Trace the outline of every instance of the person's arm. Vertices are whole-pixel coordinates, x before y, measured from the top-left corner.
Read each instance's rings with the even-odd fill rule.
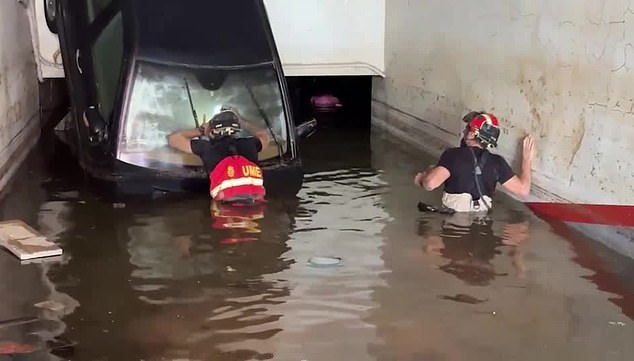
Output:
[[[505,189],[517,196],[524,197],[529,196],[531,185],[531,173],[532,161],[534,154],[534,141],[530,135],[523,139],[523,147],[521,168],[519,176],[515,175],[502,184]]]
[[[195,129],[190,129],[186,130],[176,131],[172,133],[168,136],[168,143],[170,147],[177,149],[183,152],[193,154],[191,146],[191,139],[197,136],[201,136],[201,130],[197,128]]]
[[[450,174],[449,170],[443,166],[429,166],[425,171],[417,173],[415,177],[415,184],[422,187],[427,191],[431,191],[437,188],[445,182],[449,178]]]
[[[250,133],[255,135],[263,129],[257,127],[253,125],[254,123],[253,121],[240,116],[241,126],[242,128],[246,130]]]
[[[429,166],[425,171],[417,173],[415,177],[415,184],[423,188],[428,191],[431,191],[437,188],[445,182],[449,178],[451,174],[449,170],[454,161],[454,157],[455,153],[451,150],[446,150],[441,155],[436,165]]]
[[[266,147],[269,143],[271,138],[270,137],[268,130],[259,130],[254,133],[255,137],[260,141],[261,145],[260,151]]]

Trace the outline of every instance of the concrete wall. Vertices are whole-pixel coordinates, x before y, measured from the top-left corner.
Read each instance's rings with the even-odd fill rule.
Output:
[[[0,6],[0,189],[4,188],[7,182],[32,145],[36,142],[40,131],[39,122],[38,85],[35,60],[33,55],[28,16],[25,7],[18,1],[1,1]]]
[[[536,136],[537,153],[534,168],[534,193],[538,198],[583,203],[634,204],[634,45],[634,9],[627,0],[562,0],[553,2],[522,0],[469,0],[425,1],[389,0],[386,9],[386,79],[375,79],[373,112],[375,124],[384,125],[405,137],[423,144],[436,153],[449,144],[458,144],[462,124],[460,118],[469,110],[488,110],[498,115],[504,128],[498,151],[516,164],[519,141],[527,132]]]
[[[384,67],[384,46],[385,0],[265,0],[268,15],[286,76],[354,75],[383,75]]]

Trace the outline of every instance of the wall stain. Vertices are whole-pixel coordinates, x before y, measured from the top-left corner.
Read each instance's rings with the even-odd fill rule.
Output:
[[[579,121],[579,127],[573,131],[573,136],[578,137],[574,143],[571,158],[568,164],[568,168],[570,168],[576,157],[579,150],[580,150],[583,140],[585,137],[585,111],[580,114]]]

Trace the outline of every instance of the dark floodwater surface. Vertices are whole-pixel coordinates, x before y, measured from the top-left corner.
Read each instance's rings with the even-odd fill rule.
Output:
[[[572,232],[534,217],[524,206],[501,195],[494,213],[486,219],[418,213],[417,201],[438,202],[439,194],[422,192],[412,184],[413,174],[434,160],[393,139],[369,131],[340,129],[320,133],[302,143],[306,173],[304,187],[295,199],[273,199],[262,209],[243,211],[211,208],[206,195],[191,195],[173,200],[114,202],[83,186],[80,172],[61,146],[43,141],[21,169],[1,206],[2,219],[21,218],[64,247],[61,259],[24,265],[7,252],[0,252],[0,321],[23,317],[37,317],[25,323],[0,323],[0,360],[11,345],[35,349],[12,359],[136,360],[631,360],[634,354],[632,262]],[[315,256],[340,256],[343,264],[333,267],[317,267],[307,262]],[[54,300],[60,309],[42,310],[32,305],[45,300]]]

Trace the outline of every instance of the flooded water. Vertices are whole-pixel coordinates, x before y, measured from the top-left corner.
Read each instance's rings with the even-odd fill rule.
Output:
[[[486,219],[419,213],[416,202],[438,203],[439,193],[426,193],[413,186],[413,174],[435,160],[376,131],[340,130],[319,134],[304,142],[305,184],[296,199],[273,199],[263,208],[246,213],[212,208],[206,195],[193,195],[174,200],[122,202],[109,200],[83,186],[79,171],[62,149],[49,157],[33,154],[22,168],[1,207],[2,219],[21,218],[64,247],[64,257],[41,263],[23,264],[6,252],[0,252],[0,359],[47,360],[422,360],[631,360],[634,353],[634,314],[633,263],[576,234],[534,217],[525,207],[501,195],[494,213]],[[312,256],[341,257],[341,264],[328,267],[310,263]],[[21,355],[3,356],[11,346],[32,347]],[[50,299],[59,307],[40,309],[33,304]],[[50,155],[50,142],[40,146]],[[27,317],[23,322],[1,321]]]

